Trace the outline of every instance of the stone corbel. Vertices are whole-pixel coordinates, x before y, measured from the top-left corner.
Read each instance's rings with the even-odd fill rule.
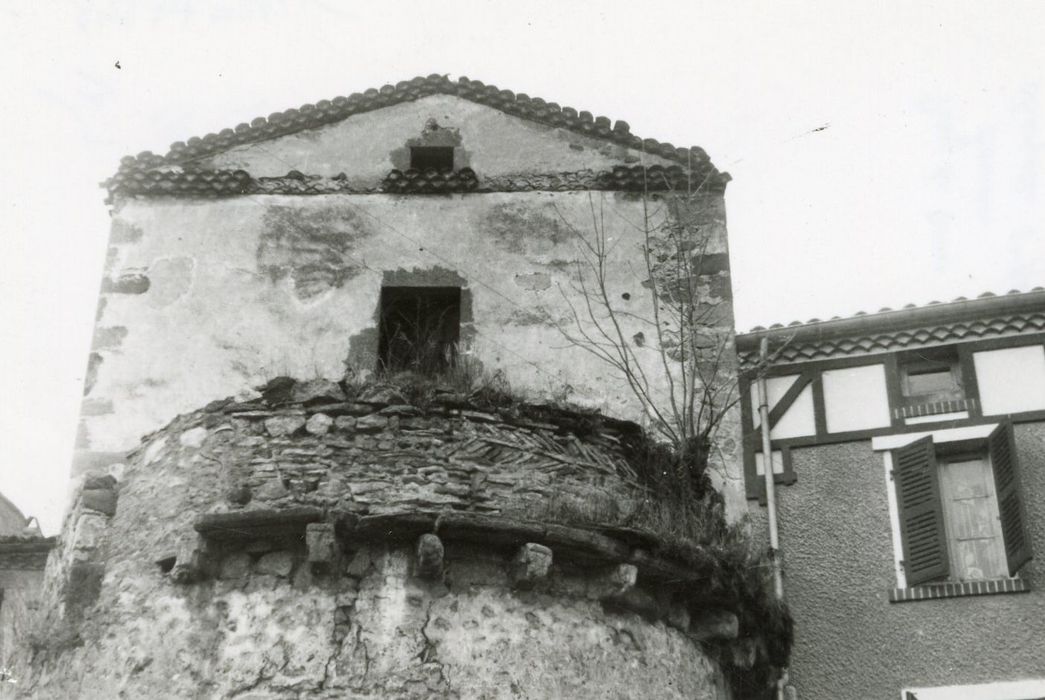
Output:
[[[430,533],[425,533],[418,538],[416,546],[416,574],[421,578],[442,583],[444,572],[444,545],[437,535]]]
[[[341,548],[337,541],[334,522],[316,522],[307,524],[305,535],[307,554],[307,560],[314,574],[325,575],[331,574],[335,575],[341,571],[342,563]]]
[[[525,590],[532,588],[539,582],[547,578],[553,559],[553,554],[551,549],[543,545],[531,542],[521,546],[513,557],[509,566],[509,578],[513,586],[518,589]]]

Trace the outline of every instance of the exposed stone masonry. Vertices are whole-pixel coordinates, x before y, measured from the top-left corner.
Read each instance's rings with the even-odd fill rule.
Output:
[[[631,471],[612,428],[583,439],[557,425],[519,418],[507,420],[493,413],[440,406],[422,412],[391,389],[366,393],[357,401],[336,401],[341,390],[331,383],[326,393],[304,404],[274,407],[262,401],[215,403],[201,414],[178,420],[185,429],[180,440],[220,445],[221,459],[231,467],[223,474],[230,508],[249,498],[252,508],[293,504],[312,505],[360,514],[390,513],[408,509],[435,511],[448,508],[495,513],[567,494],[622,499],[638,496],[637,487],[626,485]]]
[[[112,477],[90,478],[81,487],[49,570],[45,597],[50,601],[15,669],[25,696],[118,697],[143,697],[161,687],[169,697],[297,698],[302,697],[605,697],[615,689],[642,687],[655,697],[724,697],[723,676],[700,643],[710,641],[732,660],[757,654],[757,640],[737,639],[738,622],[723,591],[691,597],[706,572],[661,557],[651,534],[547,522],[528,516],[559,496],[624,503],[640,494],[620,443],[632,426],[553,409],[480,411],[453,394],[436,394],[418,408],[392,387],[373,387],[351,398],[333,382],[272,381],[257,401],[217,401],[146,438],[118,482]]]

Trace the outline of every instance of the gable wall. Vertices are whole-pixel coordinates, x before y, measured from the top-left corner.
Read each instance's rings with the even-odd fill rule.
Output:
[[[239,146],[198,162],[201,167],[223,169],[244,169],[256,177],[282,176],[292,169],[308,175],[334,176],[343,171],[351,183],[360,187],[374,186],[393,168],[404,170],[409,166],[408,140],[420,138],[429,120],[460,136],[458,167],[471,167],[481,178],[533,173],[573,172],[588,169],[599,171],[626,164],[678,165],[659,156],[649,155],[600,139],[526,120],[455,96],[433,95],[421,99],[355,115],[337,123],[258,143]],[[443,139],[453,136],[441,133]]]

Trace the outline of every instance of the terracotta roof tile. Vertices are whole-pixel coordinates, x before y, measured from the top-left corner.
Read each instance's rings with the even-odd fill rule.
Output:
[[[474,171],[469,168],[463,168],[458,171],[441,171],[434,169],[423,170],[411,169],[404,172],[399,170],[392,170],[385,178],[382,183],[382,191],[389,193],[427,194],[473,192],[478,188],[479,182]]]
[[[757,343],[763,335],[784,344],[777,354],[778,362],[792,362],[890,350],[999,336],[1018,333],[1045,332],[1045,287],[1035,287],[1027,292],[1012,290],[1000,297],[989,292],[979,295],[974,301],[961,296],[948,303],[936,301],[920,306],[909,304],[898,311],[885,308],[876,314],[860,312],[848,318],[835,317],[828,321],[793,322],[787,325],[773,324],[767,329],[758,325],[747,333],[737,335],[738,354],[743,366],[752,366],[757,358]]]
[[[353,115],[436,94],[454,95],[519,117],[611,141],[676,161],[690,169],[701,170],[713,168],[705,151],[698,147],[685,148],[633,135],[626,121],[613,122],[607,117],[595,117],[590,113],[496,87],[463,77],[455,81],[444,75],[432,74],[373,89],[270,114],[222,131],[173,143],[165,156],[159,156],[147,151],[122,160],[121,166],[154,167],[164,164],[182,163],[218,152],[233,146],[290,134],[336,122]]]
[[[124,166],[104,184],[112,198],[118,195],[145,196],[220,197],[250,194],[313,194],[360,193],[435,194],[504,191],[556,191],[589,190],[651,192],[686,191],[703,187],[709,191],[722,192],[729,175],[716,173],[717,177],[712,180],[703,175],[698,183],[693,174],[680,166],[618,166],[609,171],[594,172],[590,170],[568,173],[531,174],[483,179],[469,168],[453,171],[392,170],[380,183],[368,188],[350,185],[343,173],[331,178],[292,171],[281,177],[253,177],[245,170],[209,170],[166,164],[159,168],[137,165],[137,161],[132,165]]]
[[[969,301],[966,296],[958,296],[948,302],[934,300],[921,304],[909,303],[900,308],[906,310],[940,305],[953,304]],[[898,311],[889,307],[882,307],[876,312],[869,312],[862,310],[857,311],[848,318],[871,316]],[[1045,291],[1045,287],[1036,286],[1026,291],[1012,289],[1001,296],[1008,296],[1030,294]],[[825,322],[817,317],[806,321],[794,320],[787,323],[788,327],[808,325]],[[978,299],[997,297],[998,295],[987,290],[976,297]],[[767,330],[762,325],[752,327],[747,333],[755,333]],[[847,317],[836,315],[827,320],[831,321],[841,320]],[[782,328],[785,324],[775,323],[768,328]]]

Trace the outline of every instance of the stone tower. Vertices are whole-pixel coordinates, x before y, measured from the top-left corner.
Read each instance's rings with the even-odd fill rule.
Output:
[[[645,530],[594,525],[647,497],[635,480],[634,444],[650,414],[622,379],[563,334],[589,299],[576,274],[584,232],[593,226],[602,234],[604,279],[652,397],[672,391],[638,319],[656,316],[641,255],[643,218],[684,214],[704,265],[690,281],[705,313],[694,337],[733,342],[723,196],[729,176],[716,170],[703,151],[633,137],[627,124],[472,81],[430,76],[290,110],[124,161],[109,182],[112,227],[74,465],[80,488],[48,566],[43,610],[33,635],[7,661],[26,697],[667,697],[726,698],[725,671],[759,664],[768,653],[756,619],[738,609],[738,594],[716,578],[714,557],[681,557]],[[451,376],[469,372],[510,384],[515,401],[423,382],[420,387],[376,381],[377,370],[413,369],[430,360]],[[731,410],[722,421],[713,477],[730,517],[744,506]],[[729,363],[715,381],[736,380]]]

